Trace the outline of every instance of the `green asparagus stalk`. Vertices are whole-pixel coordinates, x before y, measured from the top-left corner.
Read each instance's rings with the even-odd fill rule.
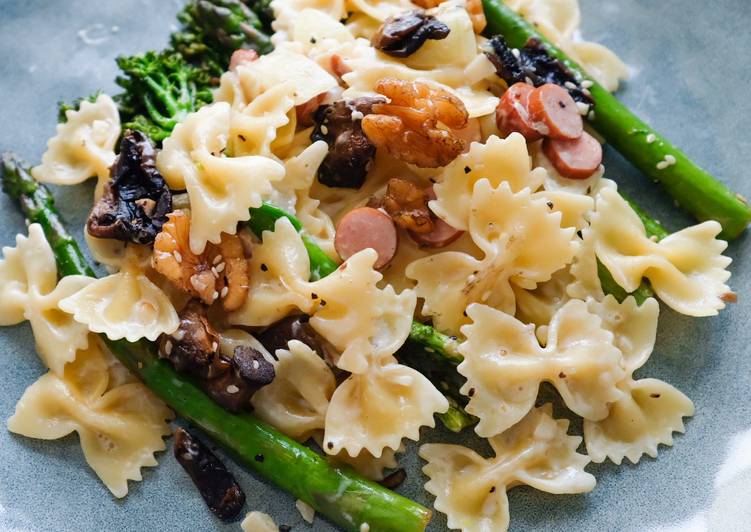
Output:
[[[532,25],[499,0],[482,0],[487,21],[487,34],[501,34],[512,47],[520,48],[531,38],[541,39],[551,54],[563,62],[574,74],[579,81],[587,80],[593,83],[589,90],[595,103],[595,110],[589,118],[590,124],[618,151],[649,177],[661,183],[678,204],[701,221],[713,219],[722,225],[722,238],[734,239],[746,228],[751,220],[751,210],[746,199],[732,191],[695,163],[679,149],[637,117],[610,93],[596,82],[577,64],[548,40]]]
[[[289,438],[249,414],[233,414],[225,410],[208,397],[192,380],[174,370],[171,365],[157,356],[155,344],[145,341],[130,343],[123,340],[113,341],[101,336],[116,357],[174,410],[228,449],[243,463],[268,480],[302,500],[346,530],[356,532],[367,522],[370,530],[387,531],[424,531],[432,513],[422,506],[360,476],[349,469],[336,467],[315,452]],[[2,156],[3,190],[18,203],[29,223],[40,223],[55,254],[60,275],[94,275],[76,242],[67,232],[48,190],[34,180],[25,168],[10,154]]]
[[[452,386],[448,388],[441,386],[442,391],[449,398],[451,405],[449,412],[438,416],[448,429],[457,432],[475,423],[475,419],[464,411],[462,403],[466,399],[459,392],[460,385],[455,385],[454,376],[458,377],[455,367],[463,359],[456,351],[457,342],[428,325],[413,320],[410,332],[410,345],[401,350],[405,355],[401,361],[421,371],[426,369],[426,365],[430,360],[430,372],[422,371],[434,384],[451,382]],[[264,203],[261,207],[250,209],[251,217],[246,224],[259,238],[264,231],[274,231],[275,221],[281,218],[287,218],[298,232],[302,232],[303,226],[298,219],[281,209],[269,203]],[[309,256],[312,280],[319,280],[338,269],[339,264],[328,256],[309,236],[302,234],[302,239]]]

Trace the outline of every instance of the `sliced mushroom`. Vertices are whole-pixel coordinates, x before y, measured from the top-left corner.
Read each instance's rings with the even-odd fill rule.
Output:
[[[396,57],[406,57],[417,51],[428,39],[439,40],[446,38],[450,32],[450,28],[445,24],[419,10],[414,10],[387,18],[379,29],[373,36],[371,40],[373,47],[389,55]]]
[[[325,140],[330,150],[318,170],[318,180],[323,184],[330,187],[359,188],[364,182],[376,152],[376,148],[364,134],[361,127],[361,118],[372,112],[372,106],[377,103],[385,103],[386,99],[378,97],[363,97],[347,102],[343,100],[319,107],[314,115],[315,127],[311,135],[311,141]]]
[[[191,478],[210,510],[222,520],[227,521],[234,519],[241,511],[246,499],[243,491],[235,479],[222,462],[206,445],[182,428],[178,428],[175,432],[175,438],[173,450],[177,460]]]
[[[240,346],[235,349],[232,357],[223,356],[219,351],[220,337],[206,317],[206,307],[194,299],[180,312],[180,323],[177,331],[170,335],[162,335],[159,340],[159,356],[171,362],[178,371],[190,374],[197,378],[201,387],[216,402],[234,413],[250,408],[249,400],[259,388],[272,382],[275,375],[274,366],[259,351],[246,346]]]
[[[120,152],[111,170],[111,180],[105,185],[104,194],[94,206],[87,221],[87,231],[93,236],[99,238],[108,238],[141,244],[151,244],[166,220],[166,215],[172,210],[172,202],[170,190],[156,167],[156,150],[147,136],[139,131],[129,129],[124,135],[120,145]]]

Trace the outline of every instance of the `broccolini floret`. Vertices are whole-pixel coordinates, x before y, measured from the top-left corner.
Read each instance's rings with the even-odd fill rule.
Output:
[[[261,54],[269,52],[272,48],[269,37],[271,16],[268,0],[255,0],[251,3],[238,0],[197,0],[188,3],[177,17],[184,27],[171,35],[171,46],[197,68],[213,77],[219,77],[228,67],[232,53],[236,50],[242,48],[255,50]]]
[[[182,121],[189,114],[203,105],[212,101],[212,95],[209,89],[210,81],[207,74],[190,65],[177,53],[170,51],[159,53],[151,51],[140,55],[119,57],[115,60],[123,73],[115,80],[125,91],[115,97],[118,104],[124,129],[129,128],[144,132],[155,141],[160,142],[169,136],[176,124]]]

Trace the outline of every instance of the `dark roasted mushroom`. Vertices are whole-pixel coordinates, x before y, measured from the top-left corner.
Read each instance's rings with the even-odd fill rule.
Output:
[[[120,152],[111,170],[111,179],[105,186],[103,195],[94,206],[87,222],[87,230],[92,236],[100,238],[109,238],[141,244],[152,244],[172,208],[171,193],[165,181],[156,167],[156,151],[148,137],[139,131],[127,130],[124,135],[120,145]]]
[[[399,468],[388,475],[379,481],[379,484],[389,489],[394,490],[398,488],[407,478],[406,472],[403,468]]]
[[[211,511],[221,519],[227,521],[234,519],[240,512],[245,502],[245,494],[233,476],[226,468],[219,458],[203,443],[182,428],[178,428],[175,432],[175,437],[173,450],[177,460],[191,478]]]
[[[204,389],[216,402],[232,412],[238,412],[247,408],[251,397],[261,387],[271,383],[275,376],[274,366],[258,351],[248,346],[237,346],[232,358],[217,356],[209,369],[209,375],[205,382]]]
[[[187,373],[197,378],[200,385],[213,400],[225,408],[233,412],[238,412],[249,407],[249,401],[253,394],[261,387],[272,382],[275,375],[273,364],[255,349],[245,346],[235,348],[232,358],[219,354],[219,336],[206,317],[206,307],[193,299],[180,313],[180,323],[178,329],[170,335],[162,335],[159,340],[159,356],[168,359],[178,371]]]
[[[414,10],[387,18],[371,39],[371,44],[376,48],[389,55],[396,57],[406,57],[417,51],[428,39],[439,40],[446,38],[450,32],[450,28],[445,24],[419,10]]]
[[[329,151],[318,170],[318,179],[322,184],[332,187],[359,188],[364,182],[375,155],[376,148],[364,134],[361,127],[361,118],[372,112],[372,106],[376,103],[385,103],[385,99],[378,97],[363,97],[347,102],[341,100],[328,105],[319,106],[314,116],[315,127],[311,135],[311,141],[325,140],[329,147]]]
[[[594,102],[588,92],[581,84],[570,70],[559,60],[548,53],[542,42],[537,39],[530,39],[516,54],[509,46],[502,36],[497,35],[488,42],[493,51],[485,53],[495,67],[497,75],[505,81],[509,87],[518,82],[528,83],[537,87],[550,83],[558,85],[566,89],[575,101],[587,104],[590,108],[594,107]]]
[[[388,181],[386,193],[382,200],[382,207],[392,218],[397,225],[407,230],[417,233],[428,233],[433,230],[434,225],[428,205],[429,198],[425,191],[409,181],[393,178]]]
[[[309,316],[305,315],[299,315],[295,316],[288,316],[274,323],[256,337],[261,343],[270,353],[274,355],[278,349],[288,349],[288,342],[291,340],[299,340],[321,356],[323,356],[323,348],[316,333],[309,323]]]

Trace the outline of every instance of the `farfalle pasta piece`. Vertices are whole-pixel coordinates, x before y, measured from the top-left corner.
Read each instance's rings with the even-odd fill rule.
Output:
[[[415,292],[406,289],[398,295],[392,287],[377,288],[382,275],[373,268],[377,256],[375,250],[367,249],[352,256],[339,269],[319,281],[309,282],[310,262],[301,238],[288,219],[282,218],[276,221],[274,232],[264,231],[262,244],[255,246],[250,263],[251,295],[242,308],[229,316],[230,323],[249,326],[265,326],[277,321],[295,309],[311,315],[310,323],[313,328],[342,353],[337,363],[340,368],[353,372],[363,372],[370,360],[387,357],[393,354],[407,337],[416,302]]]
[[[89,284],[94,279],[82,276],[68,276],[57,282],[57,269],[54,255],[40,224],[30,224],[29,236],[17,235],[15,248],[3,247],[3,258],[0,262],[0,326],[14,325],[28,319],[31,326],[38,354],[47,367],[58,375],[62,375],[65,364],[74,360],[77,351],[88,347],[88,329],[58,307],[59,302]]]
[[[539,283],[549,280],[554,273],[572,260],[577,246],[573,243],[574,228],[561,228],[561,213],[550,210],[544,199],[530,197],[529,188],[514,194],[506,181],[493,189],[487,179],[480,179],[475,184],[470,204],[469,231],[474,241],[485,255],[481,260],[461,252],[443,252],[414,261],[406,269],[406,276],[417,281],[416,288],[417,295],[425,299],[423,312],[432,316],[438,330],[456,332],[466,321],[465,308],[472,303],[483,303],[510,313],[514,313],[515,301],[511,283],[523,288],[532,289]]]
[[[644,277],[648,279],[654,291],[663,302],[678,312],[691,316],[705,316],[716,315],[725,305],[723,297],[732,292],[725,282],[731,277],[727,267],[733,260],[721,254],[727,246],[726,242],[716,238],[722,228],[717,221],[707,221],[672,234],[657,242],[648,238],[643,224],[637,215],[615,189],[605,187],[597,194],[596,209],[591,218],[595,254],[612,275],[617,284],[629,292],[636,290]]]
[[[545,178],[545,171],[539,168],[532,169],[525,139],[519,133],[513,133],[503,140],[493,134],[483,143],[475,142],[471,144],[467,153],[461,155],[441,170],[438,182],[434,187],[436,199],[430,202],[431,210],[450,225],[458,229],[467,230],[469,226],[470,209],[475,183],[481,179],[487,179],[493,187],[498,187],[502,182],[506,182],[514,193],[526,188],[535,191],[541,186]]]
[[[582,437],[567,435],[569,421],[553,419],[552,405],[548,403],[529,412],[524,419],[505,432],[488,440],[496,456],[488,459],[463,446],[444,444],[426,444],[420,447],[419,455],[427,462],[422,471],[430,478],[424,488],[436,497],[434,508],[447,515],[449,528],[470,532],[500,532],[508,529],[509,517],[507,490],[519,484],[525,484],[542,491],[555,494],[569,494],[590,492],[596,484],[595,476],[583,471],[590,458],[576,452]]]
[[[554,316],[547,330],[546,348],[541,347],[535,335],[534,326],[524,324],[512,316],[483,305],[473,304],[466,310],[473,324],[463,326],[461,331],[467,338],[458,348],[464,359],[456,370],[468,380],[459,391],[470,398],[466,410],[480,419],[475,429],[480,436],[489,437],[502,432],[523,418],[533,408],[541,381],[551,382],[558,390],[569,409],[587,419],[600,420],[608,416],[608,404],[621,398],[623,394],[615,385],[625,376],[620,364],[621,353],[613,344],[613,334],[604,328],[599,317],[589,312],[584,301],[572,300],[562,307]]]
[[[289,84],[279,84],[261,93],[251,100],[249,104],[240,110],[233,111],[231,118],[228,145],[232,154],[236,156],[260,155],[268,157],[273,155],[274,148],[283,147],[290,143],[293,137],[296,125],[294,106],[294,87]]]
[[[398,467],[398,462],[396,458],[396,452],[404,452],[404,448],[402,447],[397,451],[386,447],[379,458],[376,458],[367,451],[363,449],[357,456],[352,457],[344,450],[334,457],[334,461],[345,464],[353,468],[357,472],[370,480],[379,481],[384,479],[384,470]]]
[[[389,284],[382,289],[376,286],[383,276],[373,268],[378,254],[372,249],[366,249],[350,257],[343,266],[327,277],[307,286],[310,297],[316,296],[317,309],[310,320],[311,326],[337,349],[342,353],[337,362],[339,368],[355,373],[363,373],[372,361],[390,357],[405,341],[409,333],[416,302],[415,292],[408,289],[398,294]]]
[[[284,178],[284,166],[269,158],[258,156],[227,157],[223,154],[229,136],[231,113],[229,103],[220,102],[201,108],[176,126],[171,136],[164,141],[164,147],[157,157],[157,165],[172,189],[186,188],[190,199],[191,213],[190,247],[194,254],[202,253],[208,241],[217,245],[221,240],[221,233],[236,234],[238,222],[249,220],[249,207],[259,207],[264,196],[270,194],[272,187],[271,182]]]
[[[250,326],[268,326],[282,318],[297,308],[305,313],[311,313],[315,305],[310,295],[300,291],[300,287],[305,285],[310,275],[310,262],[307,252],[299,235],[288,219],[282,218],[276,222],[274,231],[264,231],[262,242],[254,245],[249,265],[250,279],[249,296],[242,307],[228,316],[231,324]]]
[[[277,350],[276,355],[278,359],[275,369],[275,377],[271,384],[264,386],[254,394],[251,400],[256,415],[289,436],[300,441],[305,441],[317,432],[324,429],[326,413],[331,398],[336,388],[336,382],[333,374],[325,361],[308,346],[297,340],[290,340],[288,350]]]
[[[318,245],[331,256],[336,256],[333,242],[335,233],[334,225],[331,219],[320,207],[320,201],[310,197],[310,190],[315,180],[318,168],[328,153],[328,145],[322,140],[309,145],[299,154],[284,161],[285,171],[285,177],[280,181],[274,183],[274,189],[270,198],[271,203],[288,212],[295,215],[302,224],[306,234],[313,238]]]
[[[602,318],[604,327],[613,332],[615,344],[622,352],[622,365],[626,373],[625,378],[617,385],[623,392],[623,397],[610,405],[608,417],[599,421],[584,420],[584,434],[588,453],[594,462],[601,462],[608,458],[619,465],[625,456],[633,463],[637,463],[643,454],[656,457],[659,444],[673,445],[672,432],[684,432],[683,418],[694,414],[694,406],[691,400],[674,387],[660,380],[651,378],[634,380],[633,372],[644,364],[652,353],[656,335],[659,304],[651,297],[639,306],[633,297],[629,297],[619,304],[612,296],[608,296],[600,302],[590,298],[587,302],[588,309]]]
[[[37,181],[61,185],[72,185],[80,183],[96,175],[99,179],[98,191],[109,176],[109,169],[115,159],[115,146],[121,131],[119,113],[116,105],[108,95],[100,93],[95,102],[82,101],[78,110],[66,110],[66,121],[57,125],[57,134],[47,142],[47,150],[43,155],[41,164],[32,168],[32,175]]]
[[[442,413],[448,410],[448,401],[423,375],[411,368],[397,363],[394,358],[383,362],[370,364],[365,373],[352,375],[339,385],[331,399],[326,417],[323,449],[329,454],[335,455],[344,450],[351,456],[358,456],[364,449],[377,458],[381,457],[385,448],[398,449],[403,438],[418,440],[421,426],[435,427],[434,413]]]
[[[59,308],[72,315],[75,321],[86,326],[91,332],[104,333],[112,340],[125,339],[131,342],[144,338],[154,342],[160,334],[172,334],[179,326],[179,319],[176,311],[168,296],[148,278],[142,267],[138,251],[128,251],[132,258],[124,261],[120,272],[92,281],[82,288],[59,302]]]
[[[172,417],[170,410],[141,382],[122,383],[113,368],[118,362],[108,360],[97,343],[93,342],[88,349],[79,353],[75,360],[66,366],[62,375],[49,372],[27,388],[17,405],[14,415],[8,420],[9,431],[29,437],[48,440],[59,439],[75,431],[79,436],[85,459],[109,490],[117,497],[124,497],[128,491],[127,480],[141,480],[141,467],[158,465],[153,454],[166,448],[162,438],[171,432],[166,420]]]

